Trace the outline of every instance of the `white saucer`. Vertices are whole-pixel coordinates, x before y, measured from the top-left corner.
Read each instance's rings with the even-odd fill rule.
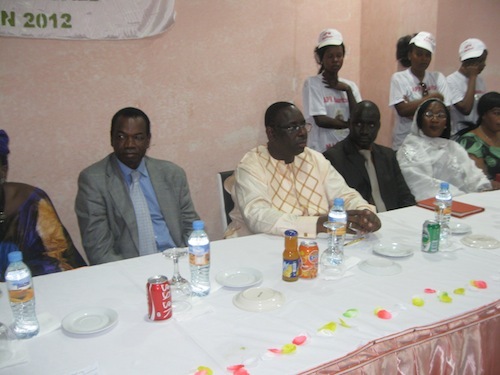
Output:
[[[114,309],[95,307],[97,308],[88,308],[74,312],[68,315],[63,319],[62,324],[63,329],[69,333],[83,335],[88,334],[92,334],[104,331],[114,326],[118,321],[118,314]]]
[[[255,269],[251,268],[236,268],[221,272],[216,275],[216,281],[223,286],[233,288],[244,288],[256,285],[260,283],[263,279],[263,276],[261,272]]]
[[[464,244],[470,247],[476,248],[487,249],[494,249],[500,247],[500,241],[490,236],[478,234],[472,234],[462,238],[461,241]]]
[[[388,259],[382,258],[378,258],[374,257],[365,260],[359,263],[358,267],[365,272],[375,275],[384,276],[389,276],[397,274],[401,272],[402,268],[400,265]]]
[[[386,244],[379,243],[373,247],[373,252],[376,254],[388,257],[397,257],[395,258],[403,257],[407,257],[413,255],[414,251],[410,246],[401,243],[393,242],[392,243]]]
[[[454,221],[450,222],[449,226],[452,234],[465,234],[470,232],[471,231],[471,227],[468,224],[460,222],[452,222]]]
[[[254,312],[259,312],[275,310],[283,305],[285,301],[285,299],[282,293],[273,289],[269,288],[255,287],[257,288],[250,288],[240,292],[232,299],[235,306],[243,310]]]

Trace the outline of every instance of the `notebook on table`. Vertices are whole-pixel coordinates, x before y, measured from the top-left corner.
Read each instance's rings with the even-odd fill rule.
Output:
[[[452,211],[451,215],[455,217],[461,218],[478,213],[483,212],[485,209],[482,207],[474,205],[456,201],[452,201]],[[434,202],[436,198],[432,197],[427,199],[417,202],[417,206],[419,206],[427,209],[434,210],[435,208]]]

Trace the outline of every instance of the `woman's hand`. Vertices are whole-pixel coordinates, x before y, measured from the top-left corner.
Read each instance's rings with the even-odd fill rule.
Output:
[[[325,87],[332,89],[346,92],[351,91],[352,91],[351,87],[347,84],[338,80],[339,79],[328,79],[324,77],[323,78],[323,82],[325,85]]]

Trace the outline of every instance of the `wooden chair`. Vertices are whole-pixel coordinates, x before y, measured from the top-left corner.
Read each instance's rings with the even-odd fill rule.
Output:
[[[234,208],[234,203],[231,196],[230,192],[225,189],[224,184],[227,178],[233,175],[233,170],[228,171],[220,172],[218,174],[218,184],[220,196],[221,208],[221,214],[223,229],[225,230],[231,221],[231,219],[229,215],[230,211]]]

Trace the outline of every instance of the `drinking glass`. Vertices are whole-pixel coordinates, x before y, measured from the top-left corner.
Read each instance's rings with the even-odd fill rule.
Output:
[[[0,362],[4,362],[8,360],[12,357],[13,353],[11,349],[11,345],[9,333],[9,329],[5,324],[1,323],[0,324]]]
[[[173,247],[175,248],[170,248],[163,251],[163,255],[167,258],[172,259],[174,268],[173,276],[170,280],[170,286],[172,301],[174,312],[179,312],[188,310],[192,307],[189,301],[191,297],[191,286],[189,282],[180,275],[179,268],[179,259],[186,256],[188,251],[186,247],[182,248]]]

